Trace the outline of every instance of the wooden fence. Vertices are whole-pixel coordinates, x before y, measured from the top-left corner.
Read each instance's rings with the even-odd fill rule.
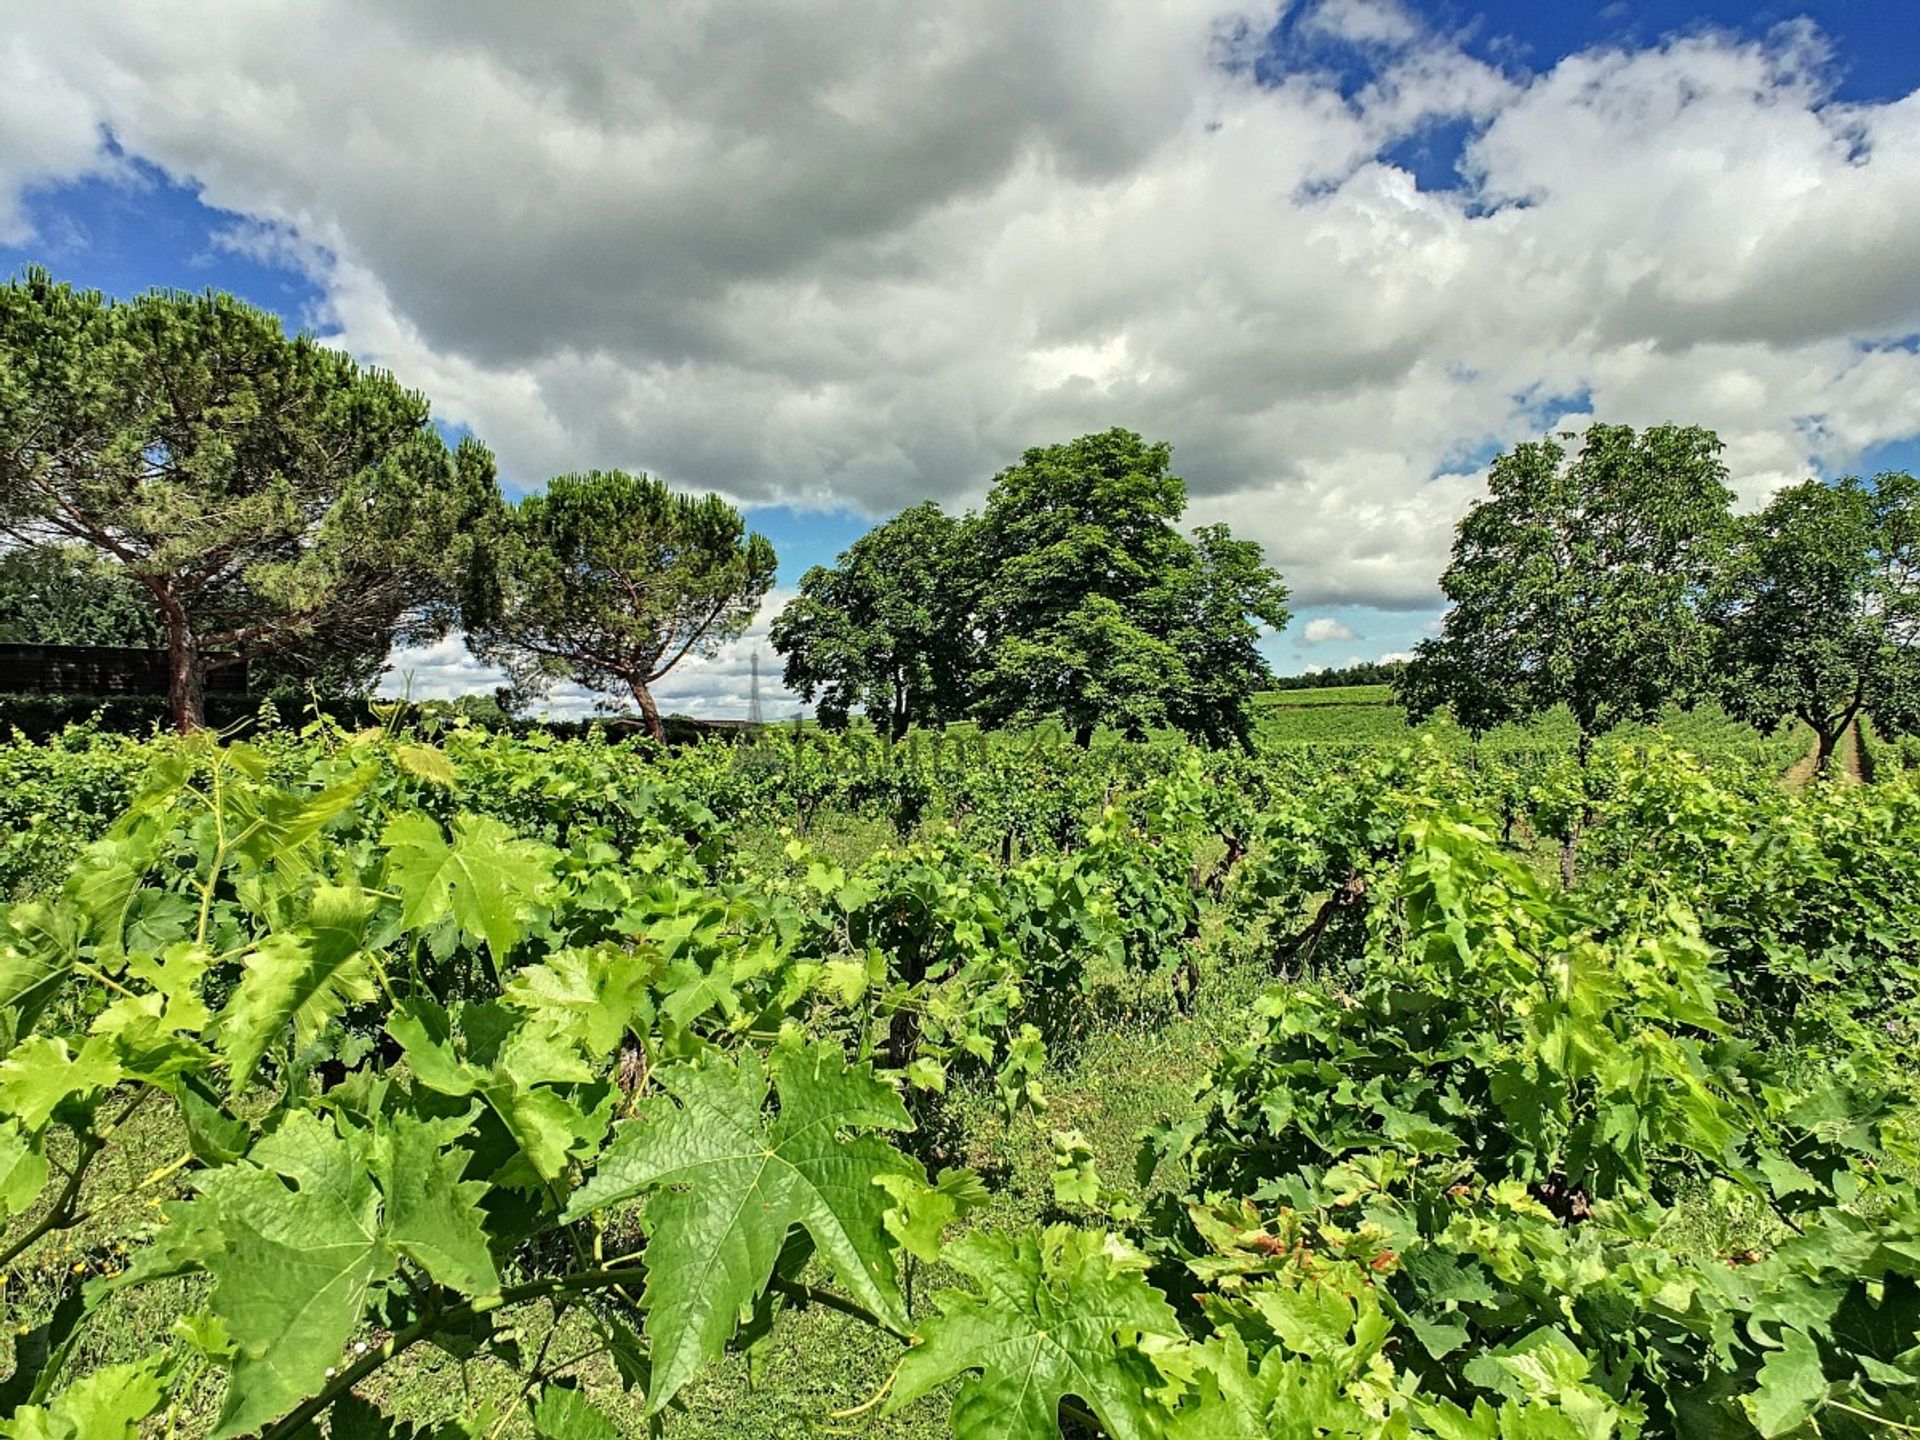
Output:
[[[169,689],[168,657],[164,650],[123,647],[100,647],[27,644],[0,644],[0,693],[69,694],[95,696],[167,694]],[[244,663],[207,673],[206,691],[218,694],[245,694],[248,679]]]

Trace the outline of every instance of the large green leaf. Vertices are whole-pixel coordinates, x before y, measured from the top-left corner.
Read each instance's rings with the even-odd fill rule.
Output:
[[[247,1088],[262,1057],[291,1022],[298,1044],[307,1044],[342,1014],[347,1004],[368,1001],[376,992],[364,949],[366,925],[373,911],[372,899],[357,889],[323,884],[314,891],[307,923],[298,929],[269,934],[242,959],[243,976],[221,1018],[218,1044],[229,1060],[229,1086],[236,1095]]]
[[[491,1176],[495,1184],[535,1188],[564,1174],[573,1156],[587,1157],[597,1150],[609,1119],[606,1103],[586,1111],[558,1086],[572,1087],[596,1078],[563,1028],[565,1018],[530,1014],[495,1005],[467,1006],[461,1015],[489,1033],[467,1058],[456,1053],[447,1012],[431,1002],[416,1002],[397,1011],[386,1028],[402,1046],[415,1079],[426,1088],[454,1097],[480,1096],[499,1117],[519,1147],[525,1163]]]
[[[218,1440],[255,1431],[322,1387],[363,1315],[371,1286],[392,1272],[394,1255],[381,1236],[380,1200],[368,1167],[368,1144],[364,1137],[345,1137],[310,1113],[298,1112],[253,1148],[252,1162],[211,1170],[196,1179],[201,1199],[174,1212],[174,1225],[192,1225],[216,1240],[201,1261],[216,1283],[210,1306],[226,1326],[236,1349],[230,1383],[213,1437]]]
[[[553,952],[541,963],[519,969],[504,989],[504,1001],[531,1013],[564,1018],[567,1028],[578,1036],[586,1052],[600,1058],[611,1053],[631,1025],[647,1013],[649,984],[660,974],[660,956],[650,949],[635,954],[611,944],[585,949],[569,949]]]
[[[578,1389],[569,1386],[549,1385],[544,1389],[532,1415],[535,1436],[540,1440],[621,1440],[621,1432],[605,1414],[591,1404]]]
[[[594,1177],[576,1194],[567,1214],[572,1219],[647,1194],[648,1334],[652,1344],[653,1380],[648,1409],[657,1413],[701,1366],[717,1356],[767,1284],[791,1227],[804,1226],[824,1259],[853,1298],[888,1324],[904,1329],[907,1321],[885,1218],[893,1202],[876,1182],[885,1175],[918,1174],[918,1167],[869,1131],[911,1128],[899,1096],[866,1065],[850,1068],[834,1045],[782,1046],[773,1057],[773,1082],[780,1108],[770,1124],[763,1113],[768,1096],[767,1074],[751,1055],[736,1065],[715,1056],[655,1073],[666,1095],[653,1098],[637,1118],[621,1127]]]
[[[261,787],[235,786],[223,796],[231,825],[240,837],[230,847],[242,870],[273,870],[284,881],[301,881],[318,870],[319,851],[311,844],[328,824],[351,809],[377,773],[374,767],[364,766],[347,780],[315,793]]]
[[[32,1134],[42,1130],[55,1112],[70,1104],[88,1106],[125,1076],[113,1042],[105,1036],[89,1036],[77,1053],[70,1050],[66,1039],[35,1035],[17,1046],[0,1065],[0,1115],[13,1117],[25,1133]]]
[[[136,1440],[141,1422],[153,1414],[166,1394],[163,1359],[156,1356],[137,1363],[106,1366],[91,1373],[51,1398],[47,1406],[29,1405],[21,1407],[10,1419],[0,1420],[0,1435],[10,1440]]]
[[[1138,1343],[1145,1336],[1178,1337],[1181,1333],[1171,1306],[1140,1276],[1146,1259],[1107,1235],[1056,1226],[1011,1237],[969,1234],[948,1247],[944,1259],[979,1284],[980,1295],[948,1289],[934,1298],[942,1314],[927,1321],[898,1369],[890,1409],[897,1409],[970,1370],[980,1373],[962,1383],[952,1411],[953,1433],[964,1440],[1056,1440],[1060,1401],[1073,1395],[1092,1409],[1113,1440],[1149,1440],[1158,1433],[1164,1412],[1146,1395],[1161,1379]]]
[[[385,1235],[395,1250],[418,1263],[437,1282],[468,1296],[497,1295],[501,1283],[482,1228],[478,1203],[487,1188],[483,1182],[461,1180],[468,1159],[464,1151],[448,1148],[448,1141],[465,1128],[466,1117],[456,1117],[450,1122],[429,1123],[402,1113],[375,1138],[374,1167],[385,1201]]]
[[[1758,1373],[1758,1385],[1752,1398],[1754,1420],[1761,1434],[1769,1437],[1788,1433],[1806,1422],[1827,1396],[1829,1385],[1816,1343],[1799,1329],[1783,1329],[1780,1349],[1769,1352]]]
[[[516,838],[507,827],[491,817],[463,815],[453,820],[451,844],[442,834],[439,824],[424,814],[402,815],[389,824],[382,839],[389,852],[387,879],[403,898],[402,922],[411,928],[423,928],[450,914],[467,933],[483,939],[498,964],[520,937],[525,908],[551,878],[553,852],[546,846]]]
[[[18,1031],[26,1030],[55,995],[71,971],[80,937],[70,909],[37,901],[24,901],[8,906],[0,923],[0,1011],[11,1009],[18,1011]]]
[[[48,1179],[49,1169],[41,1143],[27,1134],[14,1119],[0,1120],[0,1227],[13,1216],[23,1214],[34,1203]]]
[[[1231,1330],[1191,1348],[1184,1358],[1194,1371],[1184,1405],[1168,1420],[1166,1440],[1324,1440],[1344,1436],[1379,1436],[1381,1421],[1344,1393],[1343,1369],[1335,1365],[1290,1359],[1276,1348],[1254,1366],[1240,1337]]]
[[[88,846],[76,863],[64,889],[65,897],[77,910],[101,957],[109,960],[123,953],[127,913],[148,871],[152,868],[166,834],[166,826],[148,816],[133,816],[119,824],[112,834]]]

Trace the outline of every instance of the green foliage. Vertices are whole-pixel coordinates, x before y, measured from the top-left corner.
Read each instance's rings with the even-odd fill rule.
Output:
[[[649,1286],[645,1297],[653,1379],[648,1408],[657,1412],[704,1365],[719,1355],[741,1315],[748,1313],[773,1276],[791,1227],[802,1227],[820,1256],[856,1301],[882,1322],[903,1330],[908,1323],[884,1217],[890,1202],[879,1180],[916,1171],[886,1143],[859,1132],[912,1128],[898,1095],[867,1068],[849,1069],[836,1049],[817,1045],[776,1051],[771,1068],[780,1107],[771,1126],[760,1118],[769,1086],[759,1065],[709,1061],[676,1067],[658,1076],[668,1095],[619,1130],[592,1180],[573,1198],[568,1216],[589,1215],[646,1193],[654,1196],[647,1208]]]
[[[154,647],[164,644],[164,633],[153,606],[121,570],[88,547],[53,544],[0,552],[0,642],[56,645]]]
[[[1186,505],[1185,483],[1169,472],[1172,448],[1120,429],[1026,452],[1021,463],[997,476],[977,524],[978,572],[985,576],[978,619],[986,648],[976,684],[975,710],[991,722],[1024,724],[1055,717],[1084,742],[1102,723],[1134,736],[1168,724],[1215,743],[1246,737],[1246,704],[1271,673],[1253,643],[1262,624],[1282,629],[1288,617],[1281,577],[1263,566],[1257,545],[1232,539],[1224,527],[1205,527],[1190,543],[1173,527]]]
[[[966,712],[974,657],[971,624],[975,588],[970,527],[930,502],[904,511],[856,540],[832,567],[813,567],[801,578],[800,593],[779,614],[770,633],[774,648],[786,656],[785,685],[811,702],[818,695],[822,723],[841,724],[856,706],[896,741],[909,727],[961,718]]]
[[[127,1271],[64,1262],[0,1392],[6,1434],[127,1434],[162,1413],[184,1433],[472,1440],[504,1423],[592,1440],[701,1399],[700,1375],[731,1346],[762,1357],[822,1307],[899,1365],[879,1404],[920,1418],[945,1391],[957,1434],[1565,1436],[1866,1434],[1915,1420],[1920,1226],[1911,1135],[1920,792],[1898,768],[1874,785],[1789,792],[1745,740],[1698,760],[1625,732],[1576,765],[1567,735],[1483,749],[1469,768],[1440,733],[1402,749],[1279,747],[1256,759],[1168,744],[891,746],[856,736],[677,752],[449,728],[432,739],[315,726],[242,746],[166,740],[124,746],[117,776],[89,743],[39,756],[24,803],[44,805],[65,776],[87,791],[59,814],[123,808],[0,919],[0,1265],[43,1254],[124,1187],[144,1215]],[[1213,1059],[1201,1092],[1151,1132],[1152,1189],[1106,1183],[1113,1145],[1049,1068],[1116,992],[1169,1008],[1210,983],[1217,946],[1282,974]],[[1013,1195],[949,1167],[956,1107],[995,1108],[1023,1130],[1054,1096],[1057,1132],[1030,1141],[1034,1209],[1084,1229],[1018,1219]],[[921,810],[914,839],[867,855],[793,838],[743,847],[745,828],[788,822],[799,802]],[[510,1413],[457,1386],[389,1387],[384,1367],[426,1345],[519,1400]],[[1542,879],[1529,838],[1584,812],[1591,860],[1575,890]],[[136,1113],[166,1113],[162,1154],[107,1181]],[[134,1302],[178,1325],[122,1333]],[[946,1288],[914,1304],[916,1270],[935,1264]]]
[[[1813,728],[1819,740],[1818,763],[1824,770],[1842,732],[1864,713],[1884,735],[1897,736],[1920,729],[1920,482],[1910,475],[1888,473],[1869,486],[1850,476],[1833,485],[1811,480],[1777,493],[1762,512],[1742,519],[1733,558],[1715,589],[1714,608],[1719,638],[1717,664],[1729,710],[1765,729],[1793,716]]]
[[[276,318],[225,295],[154,292],[120,304],[58,283],[34,269],[0,289],[0,520],[11,534],[35,546],[89,546],[143,591],[171,652],[173,717],[182,729],[201,724],[203,673],[220,666],[284,654],[323,666],[343,655],[382,652],[391,642],[444,634],[484,568],[486,535],[499,500],[491,456],[470,440],[451,453],[430,423],[425,399],[304,336],[289,339]]]
[[[1146,1440],[1160,1430],[1159,1408],[1149,1393],[1160,1379],[1144,1344],[1182,1335],[1172,1309],[1142,1278],[1147,1259],[1110,1235],[1057,1227],[1012,1239],[968,1235],[947,1248],[945,1259],[978,1286],[978,1293],[948,1290],[935,1297],[941,1314],[923,1325],[920,1342],[899,1365],[891,1404],[895,1409],[968,1372],[979,1372],[959,1387],[951,1422],[959,1440],[1011,1437],[1015,1440],[1040,1440],[1058,1433],[1058,1411],[1067,1396],[1083,1401],[1114,1440]]]
[[[487,607],[468,615],[468,643],[478,656],[505,667],[522,690],[538,693],[557,678],[598,690],[624,690],[634,699],[656,740],[665,734],[649,688],[689,654],[706,655],[744,631],[773,582],[776,556],[765,537],[746,533],[739,512],[718,496],[678,495],[656,478],[617,471],[595,471],[556,478],[511,506],[502,532],[496,593]]]
[[[1567,704],[1583,738],[1595,736],[1625,721],[1651,721],[1668,702],[1704,694],[1711,633],[1698,601],[1718,573],[1732,521],[1718,438],[1696,427],[1658,426],[1639,434],[1625,426],[1593,425],[1572,457],[1555,438],[1524,444],[1495,458],[1488,479],[1489,494],[1462,519],[1441,587],[1450,604],[1441,637],[1422,643],[1397,688],[1416,718],[1446,704],[1462,726],[1476,733],[1508,719]]]

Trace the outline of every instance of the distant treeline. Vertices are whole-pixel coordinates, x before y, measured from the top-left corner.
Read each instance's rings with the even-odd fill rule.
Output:
[[[1361,662],[1342,667],[1329,668],[1295,676],[1275,678],[1269,688],[1276,690],[1297,690],[1393,683],[1406,667],[1406,661]]]

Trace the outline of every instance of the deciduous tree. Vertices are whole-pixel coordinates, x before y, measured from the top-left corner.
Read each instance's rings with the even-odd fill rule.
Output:
[[[20,546],[0,554],[0,640],[24,644],[156,648],[165,642],[158,614],[143,590],[117,565],[85,545]]]
[[[633,698],[653,738],[665,739],[651,687],[690,654],[708,655],[744,631],[773,582],[776,560],[771,542],[746,530],[739,512],[718,495],[679,495],[653,477],[612,470],[561,476],[509,508],[499,549],[498,591],[491,609],[468,627],[468,642],[475,655],[503,666],[521,689],[537,692],[562,678],[594,690],[623,690]]]
[[[1178,571],[1175,587],[1176,613],[1170,642],[1181,658],[1187,682],[1170,703],[1169,718],[1176,727],[1217,747],[1232,742],[1250,746],[1252,725],[1249,700],[1271,680],[1270,667],[1256,645],[1264,626],[1278,633],[1289,623],[1288,590],[1278,572],[1266,566],[1258,544],[1233,538],[1225,524],[1196,528],[1189,556]]]
[[[911,725],[943,722],[965,714],[975,653],[972,600],[978,587],[965,524],[930,502],[906,510],[856,540],[832,567],[813,567],[802,578],[799,595],[782,610],[771,631],[774,648],[785,656],[785,685],[811,702],[818,696],[818,714],[825,724],[843,723],[849,711],[858,706],[897,740]]]
[[[1852,476],[1831,485],[1813,480],[1780,491],[1760,513],[1742,518],[1732,559],[1714,597],[1719,633],[1718,670],[1728,711],[1768,730],[1792,716],[1815,730],[1818,769],[1824,772],[1843,733],[1864,714],[1886,735],[1910,733],[1920,726],[1920,481],[1905,473],[1887,473],[1868,484]]]
[[[1082,744],[1101,723],[1133,733],[1171,723],[1215,739],[1244,730],[1244,701],[1269,673],[1252,642],[1259,624],[1285,620],[1284,588],[1247,542],[1236,542],[1222,529],[1202,531],[1197,547],[1175,528],[1187,502],[1185,484],[1170,471],[1171,447],[1119,428],[1032,451],[996,478],[978,524],[978,557],[984,574],[978,622],[985,646],[975,705],[982,718],[1008,724],[1058,717]]]
[[[225,666],[290,654],[312,655],[340,642],[359,649],[444,635],[484,565],[485,542],[499,499],[491,456],[475,441],[452,452],[432,425],[425,399],[306,335],[289,338],[276,318],[226,295],[156,291],[123,304],[56,282],[37,269],[0,289],[0,532],[27,546],[83,544],[122,568],[153,606],[170,657],[172,716],[183,731],[202,724],[204,675]]]
[[[1487,495],[1461,519],[1441,587],[1450,603],[1441,636],[1419,645],[1399,690],[1414,719],[1443,703],[1458,706],[1461,722],[1476,730],[1565,704],[1577,725],[1583,765],[1593,738],[1623,722],[1652,720],[1669,702],[1689,703],[1707,691],[1712,633],[1702,602],[1724,559],[1732,525],[1731,500],[1717,436],[1701,427],[1657,426],[1638,433],[1626,426],[1595,424],[1581,438],[1570,434],[1522,444],[1492,461]],[[1563,844],[1563,870],[1571,877],[1578,821]],[[1571,454],[1562,442],[1581,442]]]
[[[1733,524],[1719,438],[1701,427],[1657,426],[1638,434],[1627,426],[1593,425],[1571,455],[1561,442],[1581,438],[1570,434],[1520,445],[1493,460],[1486,496],[1461,521],[1441,587],[1450,604],[1440,637],[1419,645],[1402,691],[1419,714],[1458,697],[1467,700],[1482,726],[1566,704],[1583,743],[1624,721],[1653,719],[1669,702],[1697,699],[1704,687],[1712,636],[1701,602],[1719,571]]]

